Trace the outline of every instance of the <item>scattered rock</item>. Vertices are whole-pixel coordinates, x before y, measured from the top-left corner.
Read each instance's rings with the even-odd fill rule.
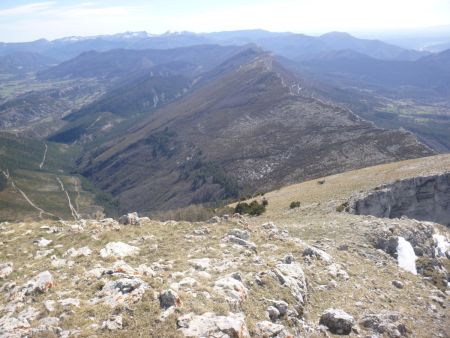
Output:
[[[25,335],[30,331],[30,326],[29,322],[25,319],[20,320],[14,317],[3,316],[5,317],[0,318],[0,335],[5,338],[10,337],[20,337]]]
[[[262,321],[257,323],[256,324],[256,337],[267,338],[294,338],[294,336],[288,332],[284,326],[282,325],[273,323],[269,321]]]
[[[120,315],[110,316],[106,321],[103,321],[101,327],[103,330],[107,330],[111,331],[120,330],[122,329],[123,323],[122,316]]]
[[[139,252],[139,248],[134,246],[132,246],[122,242],[110,242],[104,248],[100,250],[100,256],[104,258],[109,257],[123,258],[127,256],[131,256],[135,255]]]
[[[210,268],[211,260],[212,259],[206,258],[202,258],[198,259],[191,259],[188,261],[196,270],[205,271],[209,269]]]
[[[28,306],[27,308],[19,313],[17,317],[20,320],[25,320],[29,322],[33,321],[40,315],[40,311],[31,306]]]
[[[245,240],[249,240],[250,236],[249,232],[245,230],[235,229],[233,229],[228,232],[228,235],[237,237],[238,238]]]
[[[288,303],[284,302],[286,301],[279,300],[277,301],[272,301],[273,306],[279,311],[281,317],[287,314],[288,310]]]
[[[186,337],[210,337],[233,338],[249,338],[250,336],[245,321],[245,316],[241,313],[231,313],[227,316],[219,316],[211,312],[207,312],[202,315],[196,315],[193,313],[189,313],[178,318],[177,320],[177,324],[181,333]]]
[[[237,237],[233,235],[228,235],[222,240],[225,242],[229,242],[240,245],[256,252],[256,245],[253,243],[245,240],[241,238]]]
[[[245,300],[248,294],[248,290],[236,276],[232,274],[228,276],[223,277],[216,281],[214,285],[214,291],[224,296],[229,303],[237,308],[239,308],[242,301]]]
[[[120,217],[119,219],[119,223],[125,225],[140,225],[140,219],[137,212],[132,212],[134,213],[129,213]]]
[[[305,277],[302,267],[297,263],[285,264],[287,263],[278,263],[275,269],[268,273],[272,274],[277,280],[278,280],[280,284],[288,288],[293,296],[298,302],[299,308],[303,309],[307,298],[307,289]]]
[[[103,302],[111,307],[115,307],[122,304],[129,307],[137,302],[141,299],[145,292],[148,288],[148,284],[138,278],[123,278],[113,281],[108,281],[104,286],[97,294],[98,297],[92,301],[94,304],[98,302]]]
[[[13,271],[13,264],[12,262],[8,262],[6,263],[1,263],[0,266],[0,279],[4,279],[10,275]]]
[[[212,224],[220,223],[221,222],[221,218],[217,216],[215,216],[213,217],[207,221],[207,223]]]
[[[57,269],[65,267],[71,267],[74,265],[74,261],[68,261],[65,259],[59,259],[55,256],[52,256],[51,259],[51,265]]]
[[[385,335],[389,337],[399,337],[407,335],[407,330],[404,324],[399,322],[400,318],[400,313],[393,311],[386,311],[381,313],[365,315],[360,321],[360,325],[365,328],[371,329],[375,333]]]
[[[80,300],[76,298],[68,298],[60,300],[57,302],[60,303],[63,307],[72,306],[79,307],[80,305]]]
[[[292,253],[290,253],[286,255],[282,258],[282,262],[286,264],[290,264],[294,262],[295,260],[294,255],[293,257]]]
[[[393,283],[392,284],[396,287],[400,289],[401,289],[405,286],[404,285],[401,281],[395,280],[391,282]]]
[[[303,256],[307,256],[321,260],[325,262],[326,263],[330,263],[332,262],[332,258],[329,254],[322,250],[311,246],[308,247],[303,250]]]
[[[52,243],[52,240],[48,240],[44,238],[42,238],[34,242],[40,247],[45,247]]]
[[[45,309],[49,312],[53,312],[55,309],[55,304],[56,302],[52,300],[46,300],[45,302],[44,300],[44,305]]]
[[[270,320],[274,322],[280,317],[280,313],[278,309],[277,308],[273,306],[269,306],[267,309],[268,316]]]
[[[160,303],[160,307],[165,310],[166,310],[171,307],[181,307],[182,305],[181,299],[179,297],[176,292],[170,289],[169,289],[160,293],[159,298]]]
[[[333,333],[338,334],[343,334],[347,335],[351,333],[352,328],[355,323],[354,318],[350,315],[343,311],[344,310],[330,308],[325,311],[321,316],[319,324],[324,325]]]
[[[336,263],[333,263],[327,267],[328,272],[332,277],[339,278],[343,278],[341,279],[347,280],[349,279],[349,275],[348,274],[340,265]]]
[[[47,250],[38,250],[35,255],[34,258],[35,259],[41,259],[53,253],[54,251],[54,249],[49,249]]]
[[[25,295],[26,294],[31,294],[36,292],[41,293],[45,292],[49,289],[54,286],[54,282],[53,277],[49,271],[44,271],[39,274],[27,282],[24,286]]]
[[[77,249],[76,249],[72,247],[73,248],[71,248],[65,252],[63,256],[69,256],[74,258],[82,256],[90,256],[92,253],[91,249],[88,247],[84,247]]]

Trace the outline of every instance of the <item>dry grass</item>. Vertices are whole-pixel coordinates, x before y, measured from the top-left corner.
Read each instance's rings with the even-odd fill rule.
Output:
[[[41,310],[44,316],[67,314],[67,319],[60,325],[66,329],[79,329],[82,337],[96,336],[115,337],[180,337],[176,324],[176,316],[191,312],[199,314],[209,311],[225,315],[232,309],[225,300],[214,292],[214,281],[227,274],[239,271],[249,295],[240,308],[246,315],[246,321],[252,335],[258,321],[267,320],[266,310],[269,304],[268,299],[284,300],[292,305],[296,303],[289,290],[268,276],[264,277],[265,285],[260,287],[255,281],[256,274],[272,269],[285,254],[291,253],[304,268],[308,284],[308,302],[305,309],[305,317],[311,324],[317,324],[321,313],[328,307],[342,308],[359,319],[363,314],[391,310],[400,311],[404,322],[415,337],[427,337],[429,332],[437,332],[447,325],[448,309],[438,308],[439,317],[429,309],[431,284],[421,278],[399,270],[394,259],[372,248],[367,235],[372,231],[369,217],[336,212],[336,206],[353,193],[403,177],[428,174],[436,171],[450,169],[450,156],[438,156],[433,159],[422,159],[396,164],[390,164],[327,177],[322,185],[312,181],[288,187],[264,195],[269,201],[268,212],[262,216],[248,218],[248,227],[240,226],[236,220],[214,224],[184,222],[168,223],[150,221],[138,226],[123,226],[120,231],[106,229],[94,235],[94,227],[82,233],[73,233],[57,222],[30,222],[3,225],[0,261],[13,261],[15,268],[9,279],[20,285],[39,272],[49,269],[56,279],[56,285],[47,293],[36,296],[34,306]],[[97,263],[104,267],[112,266],[114,259],[102,259],[98,252],[111,241],[132,242],[140,248],[140,255],[123,259],[132,267],[160,262],[164,268],[154,277],[140,276],[150,286],[142,300],[129,309],[121,308],[114,310],[101,304],[91,305],[87,303],[106,281],[117,277],[105,276],[100,280],[86,277],[86,272]],[[41,237],[54,241],[47,249],[58,245],[53,254],[59,257],[71,247],[89,246],[93,251],[92,257],[76,258],[74,268],[54,269],[48,257],[37,260],[32,259],[38,249],[33,240]],[[157,294],[187,275],[197,279],[197,285],[178,291],[184,305],[164,322],[159,321],[160,309]],[[346,280],[330,276],[324,262],[313,260],[309,263],[301,256],[305,245],[314,245],[328,252],[351,277]],[[224,243],[220,240],[233,228],[247,229],[251,234],[251,241],[257,245],[257,253],[253,253],[242,247]],[[223,270],[209,269],[210,279],[197,276],[188,259],[211,258],[213,266],[219,266],[221,262],[232,262],[231,266]],[[48,314],[41,303],[46,299],[62,299],[69,297],[79,298],[82,302],[79,308],[64,309],[59,306],[54,314]],[[122,313],[125,330],[114,333],[99,330],[91,324],[101,325],[113,313]],[[273,220],[280,230],[288,230],[290,236],[298,241],[270,237],[261,227],[261,223]],[[63,227],[65,231],[50,234],[39,228],[46,224]],[[208,235],[194,236],[194,229],[209,228]],[[288,209],[291,200],[301,200],[301,208]],[[406,285],[403,289],[394,288],[391,280],[400,280]],[[339,251],[338,246],[348,244],[348,251]],[[333,278],[338,282],[336,287],[327,287]],[[155,236],[147,240],[135,241],[145,236]],[[0,302],[6,303],[5,294],[1,294]],[[286,320],[280,320],[288,328],[291,324]],[[212,298],[205,297],[201,292],[208,292]],[[259,255],[260,265],[254,262]],[[183,273],[176,279],[174,273]]]

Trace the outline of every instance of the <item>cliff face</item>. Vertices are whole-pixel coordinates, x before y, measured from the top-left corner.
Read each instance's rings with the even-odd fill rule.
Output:
[[[377,217],[392,218],[399,218],[403,216],[420,220],[426,220],[450,226],[450,173],[442,173],[444,174],[422,177],[418,177],[402,180],[391,184],[385,185],[357,198],[351,206],[352,213],[360,215],[372,215]]]

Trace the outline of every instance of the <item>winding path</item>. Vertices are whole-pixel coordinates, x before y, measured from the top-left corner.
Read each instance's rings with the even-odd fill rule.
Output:
[[[40,169],[42,169],[44,165],[48,149],[48,147],[46,143],[44,143],[45,147],[44,154],[43,153],[43,158],[39,166]]]
[[[71,212],[73,218],[76,220],[80,219],[80,217],[77,211],[73,206],[71,202],[71,200],[67,190],[65,190],[63,183],[59,177],[57,176],[56,178],[61,187],[61,189],[66,195],[68,201],[68,205]]]
[[[1,170],[1,171],[5,177],[9,180],[10,180],[11,184],[14,189],[14,190],[18,191],[27,202],[28,204],[38,211],[39,211],[39,217],[43,219],[42,215],[45,214],[50,215],[50,216],[59,218],[59,217],[42,209],[32,202],[30,198],[18,187],[17,186],[10,175],[8,170],[4,171],[5,170]]]

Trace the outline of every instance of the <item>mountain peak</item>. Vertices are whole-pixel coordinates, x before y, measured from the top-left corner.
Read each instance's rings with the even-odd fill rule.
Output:
[[[325,38],[325,39],[330,38],[337,39],[335,38],[347,39],[351,38],[355,39],[355,37],[349,34],[350,33],[336,31],[332,31],[324,34],[319,37],[321,38]]]

